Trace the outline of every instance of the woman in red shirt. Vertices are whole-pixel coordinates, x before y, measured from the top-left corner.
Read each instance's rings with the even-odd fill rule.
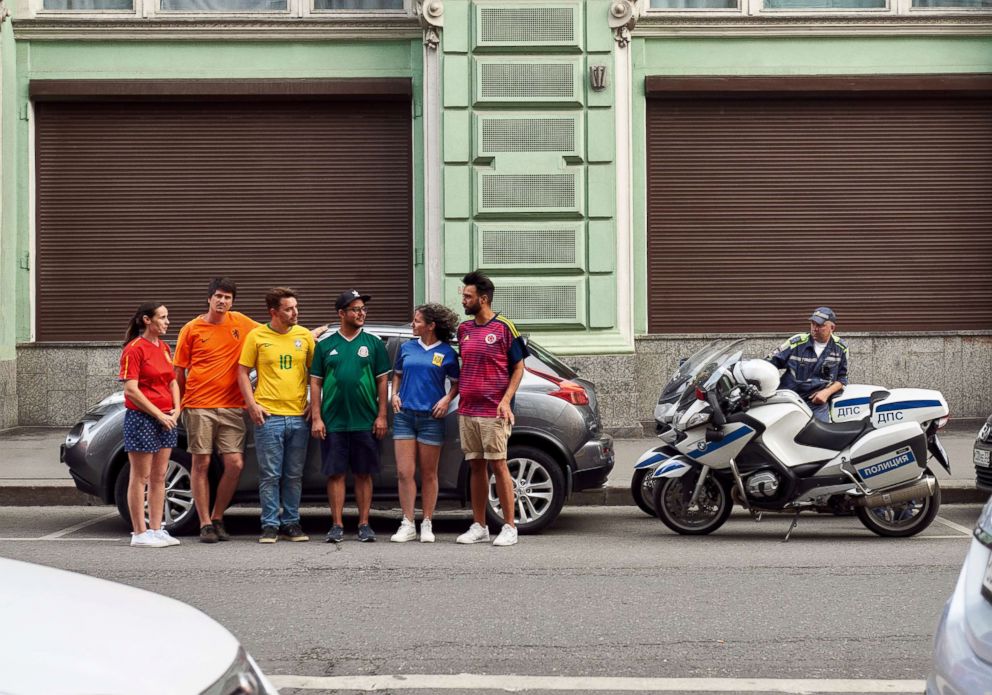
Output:
[[[171,451],[177,441],[176,427],[180,413],[180,396],[169,347],[162,338],[169,328],[168,309],[160,302],[150,302],[141,305],[129,322],[122,355],[119,379],[124,382],[125,402],[124,440],[131,468],[127,497],[133,527],[131,547],[163,547],[180,543],[161,527],[165,501],[165,478]],[[148,501],[149,521],[146,527],[144,512],[146,491]]]

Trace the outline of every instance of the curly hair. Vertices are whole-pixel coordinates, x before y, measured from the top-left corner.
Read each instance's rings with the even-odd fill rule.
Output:
[[[430,303],[416,307],[415,311],[420,313],[425,323],[428,324],[434,323],[435,327],[434,331],[437,339],[443,342],[449,342],[454,335],[459,321],[457,315],[450,309],[446,306],[438,303]]]

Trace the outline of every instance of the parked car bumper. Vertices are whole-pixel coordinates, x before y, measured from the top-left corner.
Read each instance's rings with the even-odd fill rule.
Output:
[[[598,439],[587,441],[575,454],[576,469],[573,478],[573,490],[577,491],[603,486],[615,464],[615,454],[613,438],[609,435],[601,435]]]
[[[934,641],[934,669],[927,681],[927,695],[969,695],[973,693],[985,692],[992,681],[992,664],[979,657],[969,641],[969,631],[966,615],[967,591],[976,587],[969,586],[968,577],[969,569],[976,574],[983,571],[988,562],[989,551],[973,539],[971,550],[960,575],[953,594],[945,606],[938,625]],[[985,610],[992,612],[992,606],[980,606]]]

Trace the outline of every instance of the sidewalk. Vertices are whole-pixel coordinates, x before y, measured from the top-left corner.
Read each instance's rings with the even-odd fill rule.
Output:
[[[16,428],[0,432],[0,506],[101,505],[101,500],[76,490],[66,466],[59,461],[59,449],[68,428]],[[939,465],[934,472],[940,483],[943,503],[984,503],[988,498],[988,493],[976,490],[972,454],[973,443],[981,422],[954,423],[940,435],[951,462],[952,474],[948,475]],[[616,465],[605,487],[574,494],[566,504],[620,506],[633,504],[629,489],[634,463],[644,451],[660,444],[659,440],[652,438],[616,439]]]

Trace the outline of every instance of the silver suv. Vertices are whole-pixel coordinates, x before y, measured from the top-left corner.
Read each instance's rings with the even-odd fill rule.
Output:
[[[537,533],[554,522],[570,492],[603,486],[614,464],[613,438],[602,431],[594,386],[533,341],[527,341],[531,356],[525,360],[525,375],[515,398],[514,410],[516,421],[509,443],[508,464],[515,484],[516,522],[521,533]],[[89,410],[70,431],[61,449],[61,460],[67,465],[78,489],[117,505],[121,518],[130,524],[126,496],[130,468],[123,447],[123,392],[111,395]],[[173,450],[166,478],[166,528],[173,534],[194,533],[198,523],[190,489],[191,457],[187,452],[185,432],[180,428],[178,446]],[[456,399],[445,419],[446,436],[439,467],[439,499],[466,505],[468,498],[468,464],[464,461],[460,447]],[[376,503],[397,500],[396,468],[390,430],[383,442],[380,472],[374,481]],[[319,446],[311,439],[303,485],[303,502],[326,502],[326,478],[321,474]],[[249,421],[245,467],[233,503],[258,503],[258,472],[251,426]],[[409,325],[367,325],[364,329],[383,340],[392,361],[402,343],[413,338]],[[491,479],[487,518],[494,527],[502,523],[500,507]],[[220,461],[215,456],[210,477],[214,485],[219,478]]]

